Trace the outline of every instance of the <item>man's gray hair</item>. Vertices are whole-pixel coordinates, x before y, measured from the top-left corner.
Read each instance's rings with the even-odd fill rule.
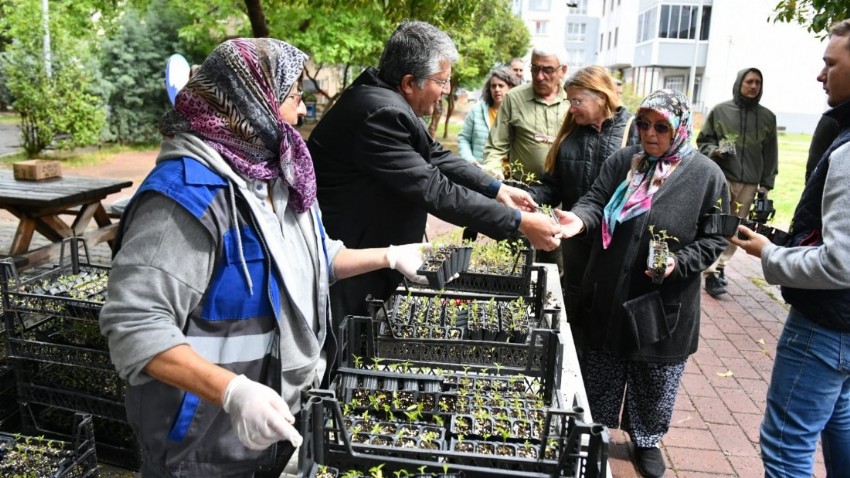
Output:
[[[547,44],[535,46],[532,50],[532,55],[544,57],[554,56],[557,57],[558,61],[561,66],[568,64],[568,58],[566,48],[562,45],[556,44]]]
[[[457,49],[454,43],[446,33],[429,23],[418,21],[405,21],[400,24],[387,42],[380,59],[378,76],[393,87],[399,86],[403,77],[408,74],[412,74],[417,80],[417,84],[420,88],[424,86],[425,78],[430,77],[440,72],[442,62],[455,63],[459,57]]]

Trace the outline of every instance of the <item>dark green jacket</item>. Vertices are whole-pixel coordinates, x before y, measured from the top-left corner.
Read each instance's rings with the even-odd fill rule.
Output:
[[[759,104],[763,92],[764,82],[758,96],[752,99],[741,96],[740,89],[744,77],[749,71],[754,71],[761,75],[760,70],[753,68],[740,70],[733,87],[733,99],[716,105],[707,117],[697,138],[699,151],[713,160],[720,166],[727,180],[755,185],[773,190],[775,178],[778,172],[778,151],[776,118],[772,112]],[[722,154],[716,151],[722,140],[736,134],[735,153]]]

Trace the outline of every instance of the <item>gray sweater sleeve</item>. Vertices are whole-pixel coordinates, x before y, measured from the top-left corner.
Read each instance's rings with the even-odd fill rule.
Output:
[[[850,288],[850,217],[847,213],[850,208],[850,191],[847,187],[850,182],[850,143],[846,143],[832,153],[822,199],[822,232],[823,244],[819,246],[784,247],[769,245],[763,249],[761,259],[766,280],[770,283],[804,289],[837,289]]]
[[[142,370],[154,356],[177,345],[187,343],[182,331],[189,314],[199,303],[208,284],[214,261],[214,243],[207,230],[187,211],[172,200],[158,193],[146,193],[139,198],[128,216],[121,249],[113,261],[108,288],[108,299],[100,315],[100,331],[107,337],[112,360],[120,376],[135,385],[151,380]]]

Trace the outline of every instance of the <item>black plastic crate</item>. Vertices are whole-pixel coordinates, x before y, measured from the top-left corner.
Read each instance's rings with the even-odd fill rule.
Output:
[[[142,460],[140,447],[130,426],[125,420],[114,420],[92,415],[92,420],[98,461],[123,468],[137,471],[141,469]],[[45,405],[34,402],[22,402],[21,406],[22,428],[26,434],[52,437],[67,440],[72,436],[74,411]]]
[[[533,268],[534,250],[530,248],[525,248],[518,251],[512,269],[508,274],[500,275],[471,272],[461,272],[458,278],[446,283],[444,288],[453,290],[475,292],[498,295],[528,295]]]
[[[458,452],[441,447],[437,449],[410,448],[353,442],[351,432],[345,428],[345,419],[334,391],[313,390],[305,394],[301,417],[301,434],[306,439],[299,452],[299,459],[303,470],[309,473],[317,462],[342,470],[352,468],[361,470],[383,464],[382,472],[386,475],[404,470],[412,474],[422,467],[428,473],[460,473],[471,478],[497,476],[540,478],[551,477],[580,477],[593,478],[606,476],[609,439],[607,429],[599,424],[586,424],[575,419],[581,412],[557,410],[549,410],[546,417],[545,435],[535,442],[538,447],[538,457],[531,458]],[[458,438],[449,434],[441,438],[445,442]],[[483,441],[496,446],[503,442]]]
[[[413,288],[400,288],[385,302],[368,298],[367,305],[371,315],[376,318],[385,317],[392,322],[398,313],[398,304],[408,297],[425,300],[436,297],[445,302],[450,301],[461,302],[484,301],[494,299],[500,303],[516,300],[521,297],[530,307],[530,311],[535,321],[540,323],[545,313],[553,311],[546,308],[547,294],[547,278],[544,267],[534,267],[534,280],[530,282],[529,288],[522,294],[487,294],[479,292],[462,291],[445,289],[438,292]],[[442,325],[447,325],[444,319]]]
[[[12,262],[7,260],[0,261],[0,283],[4,313],[4,323],[8,347],[8,357],[105,369],[113,369],[108,355],[106,340],[100,333],[97,321],[105,297],[109,268],[79,262],[76,254],[71,255],[71,261],[64,261],[64,253],[58,266],[28,272],[27,276],[19,276]]]
[[[348,316],[342,322],[338,335],[339,345],[338,358],[340,367],[354,367],[354,356],[366,363],[378,361],[385,363],[410,363],[422,366],[452,370],[472,369],[477,371],[485,367],[498,374],[521,374],[539,378],[543,385],[543,397],[549,403],[560,385],[563,345],[559,331],[551,329],[536,329],[531,331],[529,340],[524,343],[511,343],[476,340],[401,339],[380,331],[385,322],[367,317]]]
[[[73,431],[69,441],[59,441],[47,438],[0,433],[0,476],[36,476],[48,478],[85,478],[98,476],[98,470],[92,417],[78,414],[74,416]]]
[[[32,320],[26,320],[28,314],[11,312],[5,312],[4,317],[8,330],[15,329],[8,337],[9,356],[13,359],[19,359],[62,364],[67,364],[107,370],[115,370],[110,359],[105,340],[99,333],[97,321],[73,319],[59,315],[50,315]]]

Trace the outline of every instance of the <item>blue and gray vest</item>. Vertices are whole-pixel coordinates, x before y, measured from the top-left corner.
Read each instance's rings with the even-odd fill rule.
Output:
[[[186,157],[158,163],[141,186],[136,196],[152,190],[173,199],[190,213],[208,230],[216,245],[214,268],[206,291],[199,304],[190,314],[183,331],[191,347],[209,361],[280,392],[282,388],[282,365],[280,357],[282,280],[276,267],[272,267],[267,246],[244,199],[237,193],[235,203],[231,199],[228,183],[223,177],[196,160]],[[126,401],[128,419],[144,446],[152,449],[142,450],[156,468],[165,465],[169,474],[188,473],[192,476],[222,476],[268,463],[273,459],[273,450],[256,451],[248,449],[239,442],[228,415],[219,407],[203,401],[197,396],[157,381],[151,381],[141,385],[128,387]],[[252,283],[253,295],[246,279],[246,267]],[[295,373],[305,375],[308,371],[299,369]]]
[[[817,246],[822,244],[822,204],[823,192],[830,162],[829,158],[833,151],[850,141],[850,129],[845,129],[834,141],[821,158],[816,168],[807,182],[800,201],[793,216],[791,236],[787,246]],[[801,289],[783,286],[781,289],[784,300],[797,309],[807,318],[818,325],[842,332],[850,332],[850,289],[826,290]]]

